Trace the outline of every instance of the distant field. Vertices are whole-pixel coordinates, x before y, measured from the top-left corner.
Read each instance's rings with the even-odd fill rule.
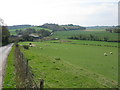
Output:
[[[86,30],[104,30],[105,32],[106,28],[86,28]]]
[[[58,38],[65,39],[71,36],[83,34],[81,35],[91,35],[89,34],[95,35],[101,38],[106,37],[108,37],[110,41],[111,40],[118,40],[118,33],[113,33],[107,32],[103,30],[90,30],[92,31],[88,30],[90,31],[86,30],[73,30],[69,31],[60,31],[54,32],[53,36],[50,37],[53,37]]]
[[[97,36],[101,38],[108,37],[108,40],[118,40],[118,35],[120,34],[116,33],[113,33],[107,32],[103,29],[97,30],[99,29],[94,30],[96,29],[91,30],[93,29],[88,29],[86,30],[77,30],[63,31],[58,31],[54,32],[54,34],[50,37],[56,38],[67,39],[69,37],[76,35],[81,35],[79,34],[86,35],[90,35],[91,34]],[[16,32],[14,31],[19,30],[23,30],[28,29],[26,28],[22,28],[24,29],[13,29],[9,30],[11,34],[12,35],[16,35]],[[36,30],[39,30],[44,29],[52,32],[52,30],[44,28],[36,27],[28,27],[28,28],[32,28]],[[120,38],[119,39],[120,41]]]
[[[72,44],[85,45],[93,46],[97,46],[108,47],[106,46],[111,47],[118,47],[119,46],[118,43],[110,42],[103,42],[105,41],[101,42],[99,41],[95,41],[81,40],[75,40],[67,39],[63,39],[61,40],[55,40],[47,41],[45,42],[56,43],[61,43]]]
[[[16,35],[16,32],[14,31],[19,30],[23,30],[31,28],[36,30],[40,30],[43,29],[47,30],[51,32],[52,30],[44,28],[38,27],[27,27],[27,28],[15,29],[11,29],[9,30],[11,34],[12,35]]]
[[[65,43],[67,42],[59,43],[53,43],[50,41],[46,41],[44,42],[31,42],[37,46],[33,47],[32,47],[28,50],[26,50],[22,49],[22,50],[25,54],[25,55],[29,60],[29,64],[32,68],[35,77],[34,77],[36,81],[39,85],[39,78],[43,78],[45,81],[45,87],[50,87],[52,88],[60,87],[83,88],[89,87],[87,88],[111,87],[116,87],[117,82],[118,78],[118,48],[114,47],[94,46],[79,45],[79,43],[81,43],[81,41],[73,41],[74,43],[73,45],[71,42]],[[29,43],[30,42],[22,42],[19,44],[24,45],[25,45]],[[102,55],[106,52],[109,55],[107,56]],[[95,41],[90,43],[94,44],[99,43]],[[113,43],[106,43],[106,42],[102,44],[104,45],[107,44],[111,44]],[[114,52],[112,53],[114,54],[110,55],[110,51]],[[89,43],[91,42],[83,41],[82,42]],[[112,45],[117,45],[117,43],[115,43]]]
[[[106,30],[107,28],[111,28],[113,26],[94,26],[92,27],[86,27],[86,30]]]

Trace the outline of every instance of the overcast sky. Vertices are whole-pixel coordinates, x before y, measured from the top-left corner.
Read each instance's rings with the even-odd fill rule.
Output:
[[[85,26],[102,25],[118,25],[118,1],[120,0],[1,0],[0,3],[0,9],[1,13],[0,14],[0,18],[4,19],[4,22],[8,25],[13,25],[26,24],[37,25],[41,25],[45,23],[49,23],[64,24],[72,24]]]

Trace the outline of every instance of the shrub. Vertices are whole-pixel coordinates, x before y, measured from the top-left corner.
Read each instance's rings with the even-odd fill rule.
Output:
[[[55,60],[60,60],[60,58],[55,58]]]
[[[58,67],[54,68],[57,70],[60,70],[60,68]]]
[[[29,45],[23,45],[24,50],[25,49],[29,49]]]
[[[19,46],[18,43],[15,43],[15,46],[18,47]]]

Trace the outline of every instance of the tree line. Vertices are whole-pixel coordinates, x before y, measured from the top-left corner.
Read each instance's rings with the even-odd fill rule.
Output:
[[[46,28],[50,29],[54,31],[58,31],[71,30],[85,30],[87,28],[77,25],[70,24],[66,25],[61,25],[55,24],[51,24],[45,23],[47,24],[44,24],[41,26],[38,27]]]
[[[110,32],[111,33],[120,33],[120,26],[114,26],[116,27],[107,28],[106,31]]]
[[[41,37],[45,37],[50,35],[51,33],[51,32],[44,29],[37,30],[33,28],[34,29],[31,28],[29,28],[24,30],[20,29],[22,30],[18,30],[14,31],[18,34],[16,35],[24,35],[29,34],[27,35],[32,34],[36,34],[40,36]]]
[[[77,35],[68,37],[68,39],[81,40],[85,40],[96,41],[100,41],[113,42],[119,42],[119,40],[115,41],[116,40],[109,40],[109,38],[105,36],[104,37],[100,37],[95,35],[89,34],[90,35],[85,35],[79,34],[81,35]]]
[[[33,27],[33,25],[14,25],[12,26],[8,26],[9,31],[11,29],[17,29],[24,28]]]

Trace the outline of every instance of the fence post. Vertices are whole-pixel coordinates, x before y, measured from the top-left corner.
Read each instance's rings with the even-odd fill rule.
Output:
[[[44,86],[44,80],[42,78],[40,81],[40,90],[43,90]]]
[[[28,60],[26,60],[26,78],[28,74]]]

